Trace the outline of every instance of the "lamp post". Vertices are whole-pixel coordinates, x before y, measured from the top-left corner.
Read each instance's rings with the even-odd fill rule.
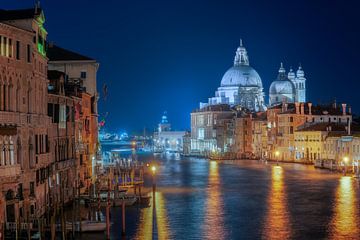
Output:
[[[277,165],[279,165],[279,159],[280,153],[277,149],[277,151],[275,151],[276,161],[277,159]]]
[[[349,163],[349,157],[345,156],[343,157],[344,169],[344,176],[346,176],[347,166],[348,161]]]
[[[151,168],[152,174],[152,178],[153,190],[153,194],[155,194],[156,186],[155,177],[156,171],[156,167],[154,164]]]

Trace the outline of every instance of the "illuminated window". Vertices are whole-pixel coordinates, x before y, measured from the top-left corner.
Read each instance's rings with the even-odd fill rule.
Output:
[[[198,139],[199,139],[203,140],[204,138],[205,133],[204,128],[199,128],[198,131]]]
[[[59,112],[59,128],[66,128],[66,106],[64,105],[60,105]]]

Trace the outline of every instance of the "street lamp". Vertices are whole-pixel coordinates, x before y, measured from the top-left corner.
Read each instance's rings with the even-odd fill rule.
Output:
[[[153,194],[155,194],[156,185],[155,181],[156,167],[154,164],[151,168],[152,174],[152,178],[153,182],[152,180],[153,184]]]
[[[279,160],[280,152],[277,150],[275,153],[276,159],[277,161],[277,165],[279,165]]]
[[[349,161],[349,157],[345,156],[343,157],[344,169],[344,175],[346,175],[347,165],[347,164]]]

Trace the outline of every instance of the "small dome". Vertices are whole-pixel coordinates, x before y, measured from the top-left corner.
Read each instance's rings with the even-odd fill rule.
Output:
[[[272,83],[269,90],[269,94],[274,94],[272,95],[281,94],[295,94],[295,86],[293,82],[291,81],[290,81],[285,72],[285,68],[284,70],[283,65],[281,62],[281,68],[280,66],[279,73],[277,78],[278,79],[273,82]]]
[[[301,66],[300,65],[296,73],[297,77],[300,78],[304,77],[304,72]]]
[[[288,73],[288,79],[293,80],[294,80],[296,76],[295,77],[295,73],[291,67]]]
[[[271,84],[269,93],[272,94],[295,94],[295,87],[293,83],[289,80],[284,80],[282,81],[275,81]]]
[[[232,67],[224,74],[224,75],[221,81],[221,85],[222,87],[227,86],[254,86],[262,88],[262,82],[260,77],[256,70],[254,70],[251,66],[245,65],[236,65]]]

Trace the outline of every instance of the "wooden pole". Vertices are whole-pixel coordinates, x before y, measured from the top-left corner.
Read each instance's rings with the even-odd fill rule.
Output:
[[[79,228],[79,232],[81,235],[82,229],[82,221],[81,216],[80,201],[80,183],[79,174],[77,177],[78,179],[77,184],[78,184],[77,188],[78,192],[78,214]]]
[[[125,199],[123,199],[122,202],[122,235],[124,236],[126,235],[126,231],[125,226],[126,226],[125,221]]]
[[[27,229],[28,235],[27,233],[28,237],[28,240],[31,240],[31,236],[30,223],[30,213],[28,210],[27,221]]]
[[[110,180],[108,177],[108,189],[107,198],[106,215],[106,221],[107,235],[107,239],[109,240],[110,238]]]

